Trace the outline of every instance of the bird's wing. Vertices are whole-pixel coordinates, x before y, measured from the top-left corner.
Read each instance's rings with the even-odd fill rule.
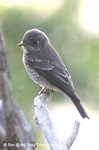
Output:
[[[45,60],[45,63],[43,59],[43,62],[35,61],[33,61],[29,60],[28,63],[31,68],[32,70],[32,68],[35,69],[35,70],[38,74],[44,78],[53,85],[57,87],[59,89],[66,93],[66,86],[68,87],[69,84],[71,87],[72,83],[71,77],[67,69],[66,68],[64,69],[63,70],[64,66],[63,68],[59,68],[59,65],[56,64],[56,65],[51,62],[49,64],[49,61]]]

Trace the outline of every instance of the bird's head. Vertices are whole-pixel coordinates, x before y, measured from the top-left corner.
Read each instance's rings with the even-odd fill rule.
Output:
[[[17,45],[19,46],[23,46],[22,47],[24,51],[24,52],[28,53],[29,52],[37,51],[41,50],[51,42],[49,40],[45,33],[37,29],[30,29],[32,30],[27,31],[24,35],[21,42]]]

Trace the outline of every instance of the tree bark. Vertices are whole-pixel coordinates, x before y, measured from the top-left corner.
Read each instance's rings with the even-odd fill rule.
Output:
[[[56,132],[54,128],[53,122],[51,120],[49,112],[47,106],[47,100],[48,102],[50,98],[51,100],[52,95],[52,91],[48,89],[45,90],[45,91],[36,97],[34,101],[35,115],[35,121],[36,123],[39,127],[43,133],[48,144],[50,148],[50,150],[69,150],[75,139],[79,130],[80,124],[80,122],[79,121],[75,121],[72,132],[71,133],[71,134],[68,139],[65,140],[67,141],[63,141],[58,137]]]
[[[2,31],[0,31],[0,150],[21,150],[34,150],[35,148],[34,136],[31,125],[27,120],[24,115],[24,114],[20,108],[14,101],[13,94],[12,96],[12,91],[11,78],[9,69],[8,64],[7,52],[6,48]]]

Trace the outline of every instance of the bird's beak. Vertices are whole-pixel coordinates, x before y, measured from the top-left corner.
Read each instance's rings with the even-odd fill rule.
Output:
[[[24,44],[22,40],[17,46],[24,46]]]

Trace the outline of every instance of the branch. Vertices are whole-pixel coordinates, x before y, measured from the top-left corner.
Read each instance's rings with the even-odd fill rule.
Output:
[[[6,136],[5,122],[4,110],[3,109],[3,103],[1,99],[0,102],[0,144],[3,142]]]
[[[35,149],[34,136],[31,125],[27,120],[24,115],[24,114],[20,108],[14,101],[12,94],[12,89],[10,73],[8,65],[8,61],[6,48],[3,35],[1,31],[0,33],[0,100],[1,98],[0,103],[0,150],[6,149],[6,150],[10,149],[11,150],[33,150]],[[12,143],[12,147],[11,145]]]
[[[69,138],[64,142],[58,137],[54,128],[53,122],[51,120],[49,112],[47,106],[47,102],[50,98],[51,100],[52,95],[52,91],[48,89],[45,90],[45,91],[36,97],[34,101],[35,115],[35,121],[36,123],[39,127],[43,133],[49,145],[50,149],[51,150],[66,150],[70,149],[70,148],[74,141],[77,135],[79,128],[80,124],[77,120],[74,125],[73,130]]]
[[[80,124],[80,122],[76,120],[73,127],[70,137],[66,140],[66,144],[68,148],[69,150],[72,145],[77,136],[79,130]]]
[[[7,51],[4,40],[3,34],[0,30],[0,96],[3,101],[3,107],[4,105],[6,115],[10,116],[9,115],[9,114],[12,109],[12,89],[11,80],[8,64]]]

